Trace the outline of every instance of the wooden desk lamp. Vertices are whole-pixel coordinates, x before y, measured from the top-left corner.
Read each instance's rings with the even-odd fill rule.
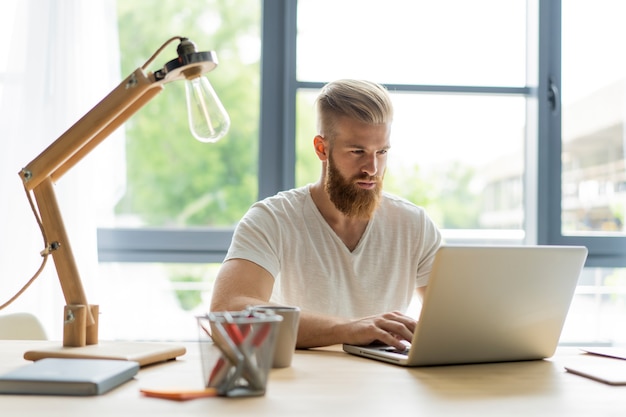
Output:
[[[164,88],[164,84],[181,79],[187,80],[187,100],[191,129],[194,136],[201,141],[214,142],[226,134],[230,124],[230,120],[221,103],[203,75],[218,66],[215,52],[197,52],[194,43],[183,37],[173,37],[162,45],[144,65],[133,72],[101,101],[24,168],[19,173],[28,196],[36,201],[37,209],[32,208],[40,222],[46,246],[44,252],[52,255],[65,299],[63,342],[63,347],[79,347],[98,344],[98,306],[89,304],[84,290],[54,191],[54,184],[69,170]],[[147,67],[162,50],[175,39],[180,41],[177,49],[178,57],[168,62],[160,69],[154,72],[147,71]]]

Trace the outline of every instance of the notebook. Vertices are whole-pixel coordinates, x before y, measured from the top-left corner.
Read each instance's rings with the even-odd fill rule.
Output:
[[[626,385],[626,361],[610,357],[597,357],[592,360],[586,360],[574,361],[564,366],[568,372],[582,376],[611,385]]]
[[[134,377],[140,368],[137,362],[122,360],[94,359],[47,358],[21,367],[0,376],[0,394],[60,395],[86,396],[103,394]]]
[[[365,346],[343,345],[344,352],[405,366],[422,366],[498,362],[542,359],[554,355],[579,276],[587,256],[587,248],[578,246],[442,246],[436,254],[433,267],[422,305],[420,317],[408,352],[398,352],[389,346],[373,345]]]
[[[582,347],[581,349],[583,352],[595,355],[602,356],[619,359],[626,360],[626,347],[604,346],[597,346],[593,347]]]

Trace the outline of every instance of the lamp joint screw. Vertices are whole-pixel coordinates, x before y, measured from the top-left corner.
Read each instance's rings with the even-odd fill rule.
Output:
[[[33,175],[31,171],[23,169],[22,172],[22,178],[26,181],[30,180],[31,179]]]
[[[128,89],[135,87],[138,83],[138,82],[134,73],[129,77],[129,79],[127,83],[126,82],[125,88]]]
[[[41,256],[46,256],[50,254],[52,252],[57,250],[61,247],[61,243],[57,241],[53,242],[52,242],[42,251],[40,252]]]
[[[65,320],[65,324],[69,324],[75,321],[75,317],[73,311],[69,309],[68,308],[67,313]]]

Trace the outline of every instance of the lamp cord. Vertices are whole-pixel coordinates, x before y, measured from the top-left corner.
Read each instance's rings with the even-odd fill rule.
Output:
[[[175,36],[166,41],[144,64],[141,68],[144,72],[147,68],[154,60],[163,50],[164,48],[172,42],[176,40],[181,40],[184,38],[180,36]]]
[[[47,262],[48,256],[50,252],[58,247],[58,244],[54,244],[48,245],[44,229],[42,223],[42,221],[36,209],[32,199],[31,193],[25,188],[25,191],[32,211],[36,219],[42,235],[46,249],[40,252],[43,258],[42,262],[40,266],[36,272],[24,286],[14,295],[10,299],[0,306],[0,310],[1,310],[8,306],[16,300],[39,276],[43,270]]]

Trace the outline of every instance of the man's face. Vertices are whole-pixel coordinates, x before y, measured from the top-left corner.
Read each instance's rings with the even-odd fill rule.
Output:
[[[340,118],[336,125],[335,137],[329,150],[325,188],[336,208],[349,217],[369,219],[373,216],[381,197],[383,177],[385,172],[390,129],[385,125],[370,125],[345,118]]]

